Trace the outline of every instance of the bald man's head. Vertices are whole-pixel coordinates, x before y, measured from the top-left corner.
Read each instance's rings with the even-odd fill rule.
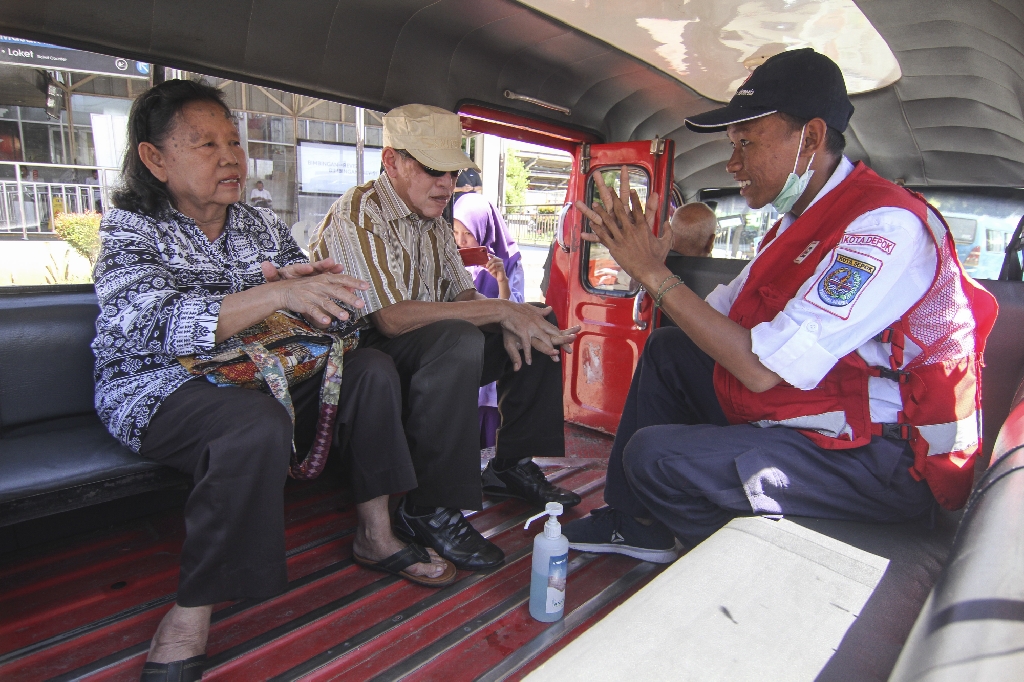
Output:
[[[709,256],[712,252],[715,233],[717,226],[717,219],[712,209],[702,202],[695,202],[684,205],[675,211],[671,219],[670,226],[673,234],[671,250],[686,256]]]

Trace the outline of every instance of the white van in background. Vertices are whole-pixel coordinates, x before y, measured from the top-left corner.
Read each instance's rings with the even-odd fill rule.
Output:
[[[1019,195],[1011,198],[1010,193],[1004,191],[984,192],[972,188],[968,190],[923,190],[924,197],[940,211],[949,226],[955,242],[957,254],[967,273],[975,279],[997,279],[1004,259],[1005,250],[1022,216],[1022,206]]]

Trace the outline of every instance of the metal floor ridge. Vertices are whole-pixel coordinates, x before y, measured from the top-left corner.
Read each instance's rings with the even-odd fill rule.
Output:
[[[440,590],[417,586],[399,578],[363,569],[351,561],[351,543],[356,519],[350,497],[329,481],[289,484],[286,490],[286,539],[289,582],[286,592],[272,598],[223,603],[215,607],[208,649],[210,664],[204,680],[518,680],[651,579],[662,568],[620,556],[571,553],[565,617],[556,623],[537,623],[527,614],[532,542],[539,528],[523,531],[523,522],[536,511],[518,499],[485,499],[483,510],[466,514],[474,526],[506,552],[506,563],[492,570],[474,573],[460,571],[456,583]],[[137,680],[156,624],[174,602],[184,525],[179,508],[72,540],[23,551],[0,562],[0,678],[6,682],[26,680]],[[602,505],[605,458],[537,459],[549,479],[580,493],[584,502],[564,515],[563,522],[577,518]],[[591,439],[588,454],[607,455],[608,442]]]

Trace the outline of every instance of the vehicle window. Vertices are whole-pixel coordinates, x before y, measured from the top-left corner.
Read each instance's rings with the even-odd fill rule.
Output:
[[[997,252],[1001,253],[1005,250],[1007,239],[1006,233],[996,230],[986,230],[986,250],[989,252]]]
[[[919,190],[932,205],[940,211],[950,228],[956,244],[956,252],[967,274],[977,279],[996,279],[1002,266],[1005,248],[1024,212],[1024,190],[1009,188],[924,188]]]
[[[964,218],[953,216],[947,216],[946,220],[949,226],[955,242],[959,244],[971,244],[975,239],[977,227],[977,220]]]
[[[41,92],[25,105],[0,104],[0,286],[90,284],[98,245],[98,227],[103,213],[110,207],[110,193],[120,182],[120,168],[127,139],[127,118],[134,97],[150,86],[150,76],[74,73],[61,75],[74,94],[46,100]],[[382,138],[381,113],[273,89],[207,76],[206,81],[225,92],[226,101],[235,116],[248,159],[248,176],[243,195],[244,202],[272,209],[296,234],[306,235],[319,224],[332,203],[351,186],[374,179],[379,172]],[[34,67],[11,65],[0,80],[33,82],[39,73]],[[335,183],[324,189],[321,178],[309,177],[311,170],[326,167],[338,169]],[[202,75],[178,73],[184,79]]]
[[[769,205],[761,209],[750,209],[736,189],[709,189],[700,191],[698,199],[706,203],[715,211],[718,221],[712,257],[749,260],[753,257],[761,240],[778,218],[777,212]]]
[[[954,239],[958,256],[968,274],[977,279],[993,279],[997,277],[1002,264],[1004,249],[1024,211],[1024,190],[1009,188],[964,188],[946,189],[924,188],[918,190],[943,214]],[[719,222],[712,257],[747,259],[752,258],[760,241],[779,216],[770,205],[758,210],[750,209],[736,189],[703,189],[697,197],[714,209]]]
[[[606,295],[633,296],[638,291],[639,287],[611,256],[607,248],[599,243],[586,242],[582,250],[583,266],[582,270],[585,289]],[[587,195],[588,204],[595,202],[602,203],[596,188],[595,174],[600,173],[605,184],[618,192],[620,187],[620,167],[608,167],[600,169],[592,174],[588,182]],[[640,167],[629,167],[630,188],[636,190],[642,202],[646,202],[650,181],[647,171]],[[589,220],[584,220],[584,231],[591,232]]]
[[[546,251],[554,238],[560,210],[564,204],[573,166],[573,156],[563,151],[539,145],[482,135],[471,139],[474,150],[478,144],[485,148],[497,142],[502,150],[504,177],[501,185],[503,192],[502,214],[510,234],[521,248],[541,247]]]

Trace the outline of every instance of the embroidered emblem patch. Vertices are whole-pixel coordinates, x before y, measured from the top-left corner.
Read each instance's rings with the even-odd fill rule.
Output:
[[[879,235],[861,234],[845,234],[840,242],[840,246],[865,246],[877,248],[888,255],[892,253],[895,243],[888,239]]]
[[[828,305],[836,307],[844,307],[849,305],[856,297],[858,293],[876,271],[876,266],[843,254],[837,254],[836,259],[818,283],[818,295],[821,300]]]

